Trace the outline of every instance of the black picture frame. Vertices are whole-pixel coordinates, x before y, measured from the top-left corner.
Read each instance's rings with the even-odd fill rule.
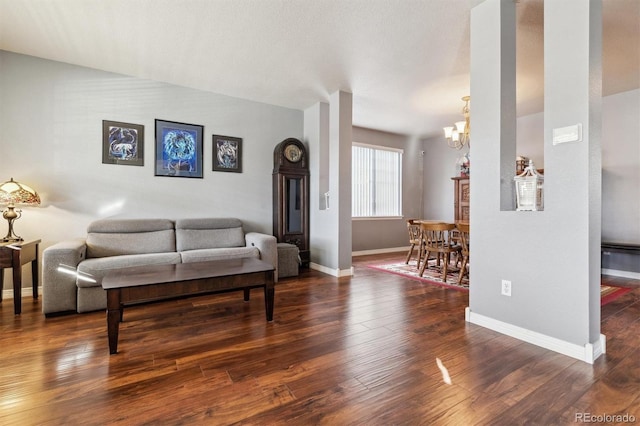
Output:
[[[155,176],[203,178],[203,136],[204,126],[199,125],[156,119],[155,124]]]
[[[126,123],[117,121],[103,120],[102,123],[103,139],[102,144],[102,164],[110,164],[144,166],[144,126],[139,124]]]
[[[218,135],[213,135],[212,140],[212,170],[215,171],[242,173],[242,146],[243,142],[242,138]]]

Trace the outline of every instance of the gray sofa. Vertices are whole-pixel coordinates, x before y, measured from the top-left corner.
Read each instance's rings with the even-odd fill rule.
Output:
[[[277,242],[274,236],[253,232],[244,233],[241,220],[233,218],[204,218],[200,219],[106,219],[95,221],[88,226],[86,238],[79,238],[58,243],[44,250],[42,263],[43,311],[45,315],[66,311],[88,312],[106,308],[106,293],[101,286],[101,279],[107,271],[132,266],[160,264],[172,264],[234,258],[255,257],[270,263],[276,268],[275,278],[277,278]]]

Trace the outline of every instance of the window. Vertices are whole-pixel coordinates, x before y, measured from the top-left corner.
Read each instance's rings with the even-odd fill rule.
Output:
[[[401,203],[402,150],[354,143],[352,147],[352,217],[356,218],[367,217],[396,217],[402,215]]]

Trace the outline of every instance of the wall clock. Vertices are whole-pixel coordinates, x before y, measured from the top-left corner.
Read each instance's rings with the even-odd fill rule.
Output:
[[[287,160],[291,162],[295,163],[301,160],[302,156],[302,152],[301,148],[297,145],[293,143],[289,143],[284,149],[284,154]]]

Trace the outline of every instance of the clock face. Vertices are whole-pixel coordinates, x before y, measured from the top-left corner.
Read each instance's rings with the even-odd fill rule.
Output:
[[[294,144],[290,144],[285,147],[284,152],[285,157],[291,162],[297,162],[301,160],[302,154],[301,150],[298,146]]]

